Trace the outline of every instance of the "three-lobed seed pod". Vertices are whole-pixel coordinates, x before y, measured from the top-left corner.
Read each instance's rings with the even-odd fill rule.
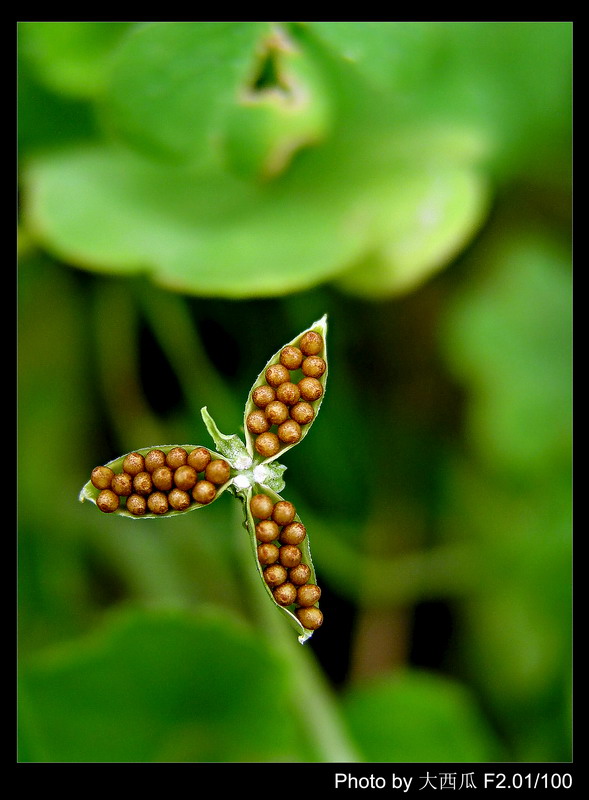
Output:
[[[253,480],[263,480],[246,513],[247,525],[256,544],[257,559],[265,585],[278,606],[305,630],[298,640],[302,642],[322,624],[323,616],[317,605],[321,592],[315,581],[306,532],[292,505],[274,493],[284,487],[282,476],[285,467],[273,462],[277,456],[302,441],[316,417],[324,396],[327,373],[325,345],[326,321],[325,317],[276,353],[260,374],[248,397],[244,414],[245,446],[238,436],[226,436],[220,433],[205,406],[200,413],[219,453],[204,447],[170,445],[139,450],[94,469],[90,480],[80,493],[80,500],[90,499],[104,512],[140,518],[179,514],[208,505],[230,486],[233,493],[251,498]]]

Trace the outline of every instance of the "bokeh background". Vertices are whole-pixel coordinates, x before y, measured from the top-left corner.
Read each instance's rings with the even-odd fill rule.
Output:
[[[19,757],[20,762],[406,762],[569,761],[571,750],[571,26],[569,22],[217,22],[153,23],[72,21],[19,23],[18,511]],[[224,433],[239,432],[248,389],[272,353],[327,312],[330,374],[325,403],[309,437],[285,456],[285,497],[295,503],[309,533],[326,622],[304,647],[261,593],[236,504],[229,495],[200,513],[150,522],[113,518],[76,499],[92,468],[135,448],[168,443],[210,444],[199,413],[206,404]]]

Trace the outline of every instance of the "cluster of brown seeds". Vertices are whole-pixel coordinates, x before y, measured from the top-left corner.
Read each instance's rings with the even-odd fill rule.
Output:
[[[100,492],[96,501],[98,508],[105,513],[112,513],[122,507],[137,517],[148,513],[163,515],[172,510],[184,511],[194,503],[207,504],[214,500],[219,486],[227,482],[230,477],[230,464],[222,459],[213,459],[209,450],[203,447],[197,447],[189,451],[181,447],[174,447],[167,453],[159,449],[153,449],[144,456],[136,452],[128,454],[123,461],[121,473],[116,473],[107,466],[98,466],[92,471],[91,482]]]
[[[258,560],[262,566],[264,579],[270,588],[277,603],[283,606],[295,605],[295,613],[302,625],[309,630],[314,630],[320,627],[323,621],[322,613],[316,605],[322,592],[317,585],[309,582],[311,575],[310,567],[302,562],[302,553],[299,546],[306,536],[306,530],[303,524],[295,519],[296,509],[292,503],[282,500],[275,503],[268,495],[260,493],[253,496],[250,502],[250,508],[253,516],[257,521],[255,527],[256,538],[259,543],[257,548]]]
[[[278,363],[270,365],[265,372],[265,382],[253,390],[252,399],[257,408],[248,415],[246,422],[248,430],[256,436],[255,443],[256,451],[265,458],[276,455],[283,446],[293,444],[300,440],[303,427],[313,420],[315,413],[313,405],[323,394],[323,386],[320,380],[326,369],[326,363],[321,355],[324,345],[322,336],[314,331],[308,331],[299,339],[299,346],[288,345],[282,349]]]

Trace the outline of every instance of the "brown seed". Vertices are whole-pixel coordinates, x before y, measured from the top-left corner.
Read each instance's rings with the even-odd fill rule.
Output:
[[[326,363],[320,356],[307,356],[302,363],[302,370],[304,375],[317,378],[321,377],[324,373],[326,369]]]
[[[301,401],[292,406],[290,410],[290,417],[301,425],[310,423],[314,419],[315,414],[314,410],[310,403],[306,401]]]
[[[288,369],[281,364],[272,364],[266,370],[265,377],[268,384],[273,387],[277,387],[290,379],[290,374]]]
[[[295,370],[299,368],[303,359],[303,353],[298,347],[289,345],[289,346],[284,347],[280,354],[280,363],[288,369],[291,370]]]
[[[308,565],[301,563],[299,565],[293,568],[288,571],[288,577],[290,581],[297,586],[306,584],[310,577],[311,572]]]
[[[277,603],[283,606],[291,605],[296,599],[296,587],[292,584],[288,582],[285,582],[273,590],[273,595]]]
[[[258,519],[263,520],[268,519],[272,514],[274,503],[268,495],[260,493],[253,496],[250,502],[250,509],[253,516]]]
[[[147,500],[148,510],[155,514],[161,515],[166,513],[169,509],[169,505],[167,496],[164,492],[158,491],[150,494]]]
[[[303,607],[309,607],[315,605],[319,600],[321,596],[321,590],[316,584],[308,584],[298,587],[297,594],[297,603]]]
[[[292,419],[288,419],[278,427],[277,434],[281,441],[287,444],[293,444],[298,442],[301,438],[301,428],[298,422]]]
[[[166,456],[166,464],[173,470],[187,463],[188,456],[187,452],[184,448],[180,447],[175,447],[170,450]]]
[[[145,470],[145,465],[144,458],[141,454],[134,452],[126,456],[123,462],[123,471],[133,476]]]
[[[207,466],[205,472],[205,479],[216,485],[221,485],[227,482],[230,477],[230,466],[228,462],[222,459],[218,459],[210,462]]]
[[[167,466],[157,468],[153,473],[152,478],[153,484],[158,490],[165,491],[169,491],[173,486],[173,472],[171,468]]]
[[[253,411],[247,416],[246,423],[248,429],[251,433],[258,434],[263,433],[269,430],[272,425],[261,408]]]
[[[175,510],[182,511],[187,509],[191,503],[191,496],[185,491],[176,487],[169,492],[168,497],[169,505]]]
[[[255,388],[252,394],[252,399],[255,405],[261,408],[265,408],[269,403],[275,399],[276,395],[275,388],[266,384],[264,384]]]
[[[110,488],[114,474],[113,470],[105,466],[96,466],[91,473],[91,483],[97,488],[101,490]]]
[[[198,478],[198,474],[195,468],[187,464],[185,464],[174,471],[174,482],[177,487],[185,491],[191,490],[195,485]]]
[[[300,400],[300,390],[297,384],[287,381],[279,386],[276,391],[276,399],[289,406],[293,405]]]
[[[124,472],[114,475],[112,481],[111,488],[118,496],[129,496],[133,490],[133,477]]]
[[[145,457],[145,470],[150,473],[154,473],[154,470],[165,465],[166,460],[166,456],[163,451],[158,449],[154,449],[149,452]]]
[[[280,449],[280,441],[277,435],[271,432],[265,432],[256,437],[255,448],[257,452],[265,458],[267,458],[277,454]]]
[[[279,548],[275,545],[271,543],[261,543],[257,548],[257,552],[259,563],[267,565],[273,564],[279,559]]]
[[[287,581],[287,570],[282,565],[275,563],[265,568],[263,573],[265,582],[271,587],[276,587]]]
[[[314,331],[308,331],[300,338],[299,346],[302,352],[305,356],[316,355],[322,351],[323,347],[323,339],[321,335]]]
[[[216,488],[214,484],[206,480],[199,480],[195,485],[192,491],[192,496],[195,501],[200,504],[207,504],[213,501],[216,495]]]
[[[136,516],[141,516],[145,514],[147,506],[146,498],[138,494],[131,494],[126,501],[126,506],[128,511],[132,514]]]
[[[115,511],[119,508],[119,497],[110,489],[103,489],[99,494],[96,500],[96,503],[99,509],[105,513],[111,513]]]
[[[288,525],[292,522],[296,514],[296,510],[293,504],[288,501],[281,500],[275,504],[272,514],[272,519],[280,526]]]
[[[294,568],[301,562],[302,554],[299,548],[294,545],[284,545],[280,547],[279,556],[280,563],[287,568]]]
[[[187,464],[195,469],[197,473],[203,472],[211,460],[211,454],[205,447],[197,447],[188,454],[187,460]]]
[[[152,492],[153,488],[152,476],[146,470],[137,474],[133,479],[133,488],[135,493],[141,495],[146,496]]]
[[[298,384],[302,398],[310,402],[318,400],[323,395],[323,386],[317,378],[305,376]]]
[[[296,615],[303,626],[305,628],[309,630],[315,630],[321,626],[323,622],[323,614],[317,607],[314,606],[310,607],[303,607],[296,610]]]
[[[272,520],[267,519],[258,522],[255,528],[256,539],[261,542],[272,542],[278,539],[280,532],[279,526]]]
[[[284,422],[289,417],[289,410],[285,403],[278,400],[274,400],[267,405],[265,409],[265,414],[267,418],[272,425],[278,425]]]
[[[285,545],[297,545],[302,542],[306,535],[306,528],[301,522],[295,521],[283,527],[283,528],[280,534],[280,542]]]

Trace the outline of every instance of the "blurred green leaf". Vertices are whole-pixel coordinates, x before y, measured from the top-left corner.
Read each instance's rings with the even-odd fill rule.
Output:
[[[501,748],[476,701],[465,687],[450,679],[427,672],[405,671],[391,676],[381,676],[378,680],[351,688],[343,698],[344,714],[367,762],[483,762],[501,760]]]
[[[262,640],[225,613],[203,610],[195,614],[181,611],[128,611],[107,618],[101,628],[83,639],[40,652],[23,666],[20,681],[22,751],[30,761],[69,762],[239,761],[296,760],[304,756],[288,706],[288,671],[284,663]],[[280,720],[280,736],[276,736],[276,720]]]
[[[111,54],[123,37],[136,24],[129,22],[28,21],[19,23],[20,47],[22,54],[34,68],[37,78],[48,88],[67,97],[82,99],[94,98],[100,95],[106,84]]]
[[[567,462],[570,453],[572,418],[572,324],[571,314],[572,284],[567,250],[540,233],[505,237],[487,249],[486,262],[489,266],[475,283],[465,284],[446,314],[444,345],[448,360],[456,375],[468,385],[470,394],[469,416],[470,442],[483,458],[502,467],[532,474],[550,469],[556,460],[559,465]]]

